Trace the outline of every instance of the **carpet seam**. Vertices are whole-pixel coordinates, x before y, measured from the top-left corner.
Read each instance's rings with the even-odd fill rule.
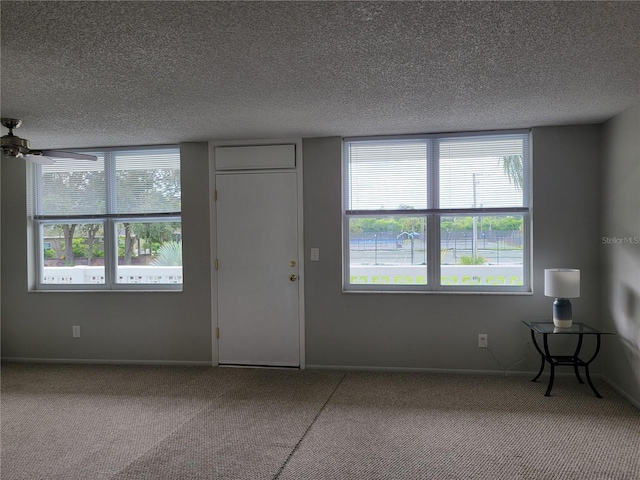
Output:
[[[272,480],[276,480],[278,479],[293,456],[295,454],[306,437],[308,433],[324,410],[327,405],[331,400],[336,392],[348,374],[344,373],[343,374],[338,383],[313,419],[288,456],[278,471],[274,476]]]
[[[198,414],[210,406],[209,404],[196,412],[179,425],[173,430],[157,440],[156,442],[147,449],[141,452],[141,453],[120,469],[109,475],[109,478],[115,478],[128,468],[133,464],[146,455],[164,441],[172,435],[173,435],[182,428]]]
[[[173,430],[157,440],[156,442],[133,459],[126,465],[109,476],[110,479],[115,478],[145,455],[151,451],[168,438],[184,427],[189,422],[195,417],[206,409],[211,407],[215,400],[212,399],[187,418]],[[200,378],[195,378],[186,383],[191,384],[198,382]]]

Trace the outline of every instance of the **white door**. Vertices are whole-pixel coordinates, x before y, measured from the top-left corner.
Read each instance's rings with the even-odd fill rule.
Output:
[[[217,199],[216,203],[217,227],[219,364],[249,365],[300,366],[298,234],[297,172],[272,173],[217,174],[216,179]]]

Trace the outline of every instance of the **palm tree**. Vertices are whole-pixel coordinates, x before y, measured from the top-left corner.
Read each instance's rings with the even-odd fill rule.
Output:
[[[153,260],[152,265],[157,266],[182,266],[182,246],[181,242],[172,241],[163,244],[158,249],[158,256]]]
[[[509,155],[501,158],[503,165],[503,171],[510,181],[518,190],[522,191],[524,183],[523,155]]]

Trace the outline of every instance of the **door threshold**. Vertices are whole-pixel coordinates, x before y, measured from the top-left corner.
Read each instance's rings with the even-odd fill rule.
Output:
[[[300,370],[300,366],[273,365],[264,365],[242,364],[218,364],[219,367],[231,368],[264,369],[274,369],[295,370]]]

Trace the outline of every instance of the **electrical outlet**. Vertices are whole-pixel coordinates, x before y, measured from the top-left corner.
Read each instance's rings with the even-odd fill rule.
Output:
[[[478,334],[478,347],[483,348],[487,348],[488,346],[488,335],[486,334]]]
[[[73,326],[72,329],[72,334],[74,338],[79,338],[80,336],[80,326]]]

